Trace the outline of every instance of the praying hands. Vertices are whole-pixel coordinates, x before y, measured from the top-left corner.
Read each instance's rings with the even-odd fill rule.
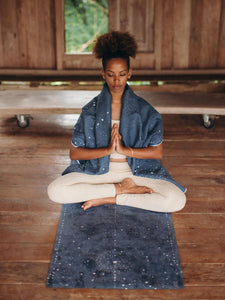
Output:
[[[119,129],[118,124],[114,124],[111,131],[111,139],[109,147],[110,151],[110,155],[111,154],[116,151],[117,152],[121,154],[124,154],[125,148],[122,144],[122,138],[119,132]]]

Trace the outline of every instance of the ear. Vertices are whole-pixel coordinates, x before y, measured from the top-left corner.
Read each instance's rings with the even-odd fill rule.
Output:
[[[128,79],[130,79],[132,75],[132,69],[130,68],[128,72]]]
[[[102,70],[102,76],[104,80],[106,79],[105,72],[103,68]]]

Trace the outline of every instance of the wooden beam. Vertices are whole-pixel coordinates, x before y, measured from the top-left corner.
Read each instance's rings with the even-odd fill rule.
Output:
[[[64,0],[55,0],[55,23],[56,51],[56,66],[57,70],[62,70],[63,68],[63,57],[65,49],[64,48],[64,43],[65,39],[64,34]]]
[[[0,69],[0,80],[102,80],[100,69],[98,70],[60,70],[38,69]],[[198,70],[194,69],[186,70],[150,70],[133,69],[133,73],[132,80],[169,80],[167,79],[176,80],[201,80],[199,79],[212,80],[216,79],[219,80],[225,80],[225,69],[212,69]]]

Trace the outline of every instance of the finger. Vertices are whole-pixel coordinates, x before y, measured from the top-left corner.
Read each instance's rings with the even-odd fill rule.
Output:
[[[116,134],[115,131],[112,131],[111,134],[111,141],[115,139]]]
[[[114,123],[113,126],[113,128],[118,128],[118,124]]]
[[[113,127],[111,133],[111,135],[116,135],[118,131],[119,130],[115,127]]]
[[[112,132],[111,139],[113,141],[114,141],[117,135],[116,136],[116,132]]]

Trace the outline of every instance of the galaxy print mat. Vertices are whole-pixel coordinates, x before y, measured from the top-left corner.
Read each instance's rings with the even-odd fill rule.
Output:
[[[55,288],[89,288],[112,289],[178,289],[183,288],[183,279],[171,215],[166,213],[156,213],[145,210],[123,206],[111,205],[107,205],[91,208],[84,212],[81,208],[81,203],[76,204],[64,204],[63,206],[53,253],[47,280],[47,286]]]

